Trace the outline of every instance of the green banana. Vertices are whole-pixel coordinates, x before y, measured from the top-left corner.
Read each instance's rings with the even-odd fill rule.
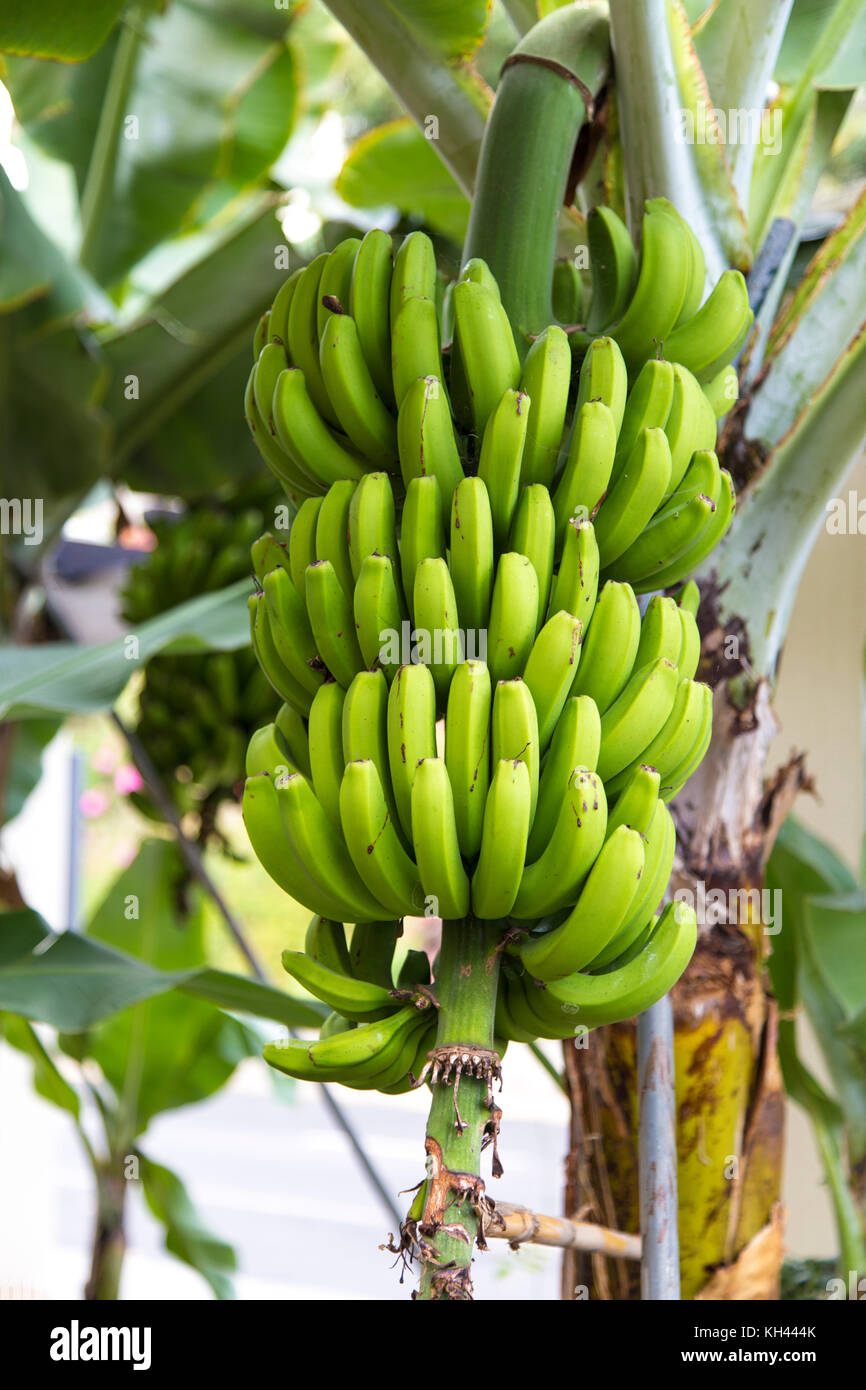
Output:
[[[747,285],[740,271],[730,269],[723,272],[707,299],[691,319],[681,324],[665,338],[664,348],[668,356],[690,370],[702,384],[711,382],[725,365],[731,362],[746,341],[754,318],[749,302]]]
[[[511,916],[518,919],[538,919],[574,903],[580,886],[594,863],[605,840],[607,805],[604,787],[599,777],[585,768],[576,767],[572,771],[552,834],[538,859],[524,868],[518,893],[510,911]]]
[[[583,309],[583,286],[580,274],[573,259],[558,259],[554,264],[551,297],[552,310],[555,317],[560,323],[571,326],[580,323]]]
[[[518,388],[521,372],[520,361],[508,318],[499,300],[485,286],[466,279],[455,284],[452,298],[455,320],[455,335],[460,355],[460,366],[465,379],[475,434],[482,439],[487,421],[506,390]]]
[[[617,437],[622,426],[628,391],[628,375],[623,355],[615,339],[608,336],[595,339],[590,343],[581,366],[575,410],[575,414],[588,402],[595,401],[605,405],[611,412]]]
[[[637,957],[621,968],[601,975],[575,975],[552,984],[546,993],[572,1011],[572,1022],[579,1021],[592,1028],[634,1016],[644,1011],[664,995],[682,974],[693,954],[697,938],[697,924],[694,910],[681,902],[667,904],[649,941]]]
[[[346,912],[348,904],[340,898],[337,892],[323,889],[309,878],[295,853],[282,821],[277,793],[273,782],[265,772],[246,779],[242,801],[242,811],[245,828],[255,855],[267,873],[282,890],[297,902],[309,902],[313,911],[335,920],[352,920],[352,911]]]
[[[376,466],[387,469],[397,465],[396,425],[393,418],[377,391],[365,360],[354,320],[347,314],[332,313],[328,318],[322,333],[320,348],[320,365],[326,388],[341,427],[357,451]]]
[[[423,559],[416,569],[413,594],[413,605],[416,643],[422,659],[429,667],[433,678],[439,707],[444,709],[452,676],[463,657],[460,623],[455,592],[448,566],[443,559]]]
[[[434,247],[430,239],[424,232],[417,231],[406,235],[395,256],[390,284],[389,311],[392,332],[396,319],[407,299],[420,297],[434,300],[437,276]]]
[[[258,584],[261,588],[266,573],[279,566],[290,570],[290,556],[285,544],[274,537],[269,531],[256,538],[250,549],[250,555],[254,574]],[[320,499],[307,499],[317,505]]]
[[[316,541],[318,515],[323,501],[323,497],[312,497],[305,500],[295,516],[289,532],[288,549],[290,572],[294,586],[302,597],[305,593],[305,572],[308,565],[313,563],[317,560]]]
[[[305,393],[321,420],[336,428],[340,427],[339,420],[329,398],[319,363],[319,338],[318,317],[320,302],[319,290],[324,269],[329,257],[324,251],[312,260],[304,270],[298,281],[292,297],[287,319],[288,349],[292,363],[305,385]],[[304,450],[295,450],[300,456],[304,456]],[[281,427],[277,423],[278,435]]]
[[[398,410],[402,405],[407,391],[418,379],[431,377],[441,381],[443,373],[437,308],[433,298],[412,297],[405,301],[392,325],[391,347],[393,388]]]
[[[521,960],[531,974],[544,981],[552,981],[573,974],[595,958],[620,929],[639,884],[645,861],[643,840],[639,833],[622,824],[603,844],[584,882],[575,906],[564,922],[541,935],[529,935],[520,942],[517,949]]]
[[[423,664],[401,666],[390,687],[388,707],[388,744],[391,779],[401,826],[408,843],[412,841],[411,792],[416,768],[420,759],[436,756],[436,692],[429,667]]]
[[[435,914],[447,920],[462,919],[468,914],[470,899],[470,882],[461,860],[456,819],[450,781],[444,761],[436,756],[419,760],[411,792],[412,835],[416,859],[426,899],[435,901]]]
[[[278,378],[272,403],[272,414],[278,439],[288,455],[297,459],[312,477],[326,486],[341,479],[359,479],[367,469],[365,461],[345,447],[327,425],[319,413],[309,392],[303,372],[293,367],[282,372]]]
[[[397,439],[401,471],[408,494],[414,480],[424,477],[431,477],[438,481],[443,520],[447,524],[451,495],[464,475],[458,450],[447,397],[439,376],[420,376],[409,384],[401,400],[397,424]]]
[[[692,612],[680,603],[677,609],[682,635],[681,645],[675,662],[681,677],[692,679],[697,671],[701,654],[701,637],[696,619]]]
[[[488,417],[481,444],[478,467],[478,477],[487,485],[495,542],[498,550],[506,544],[518,498],[531,404],[530,398],[523,390],[507,389]]]
[[[601,206],[591,209],[587,216],[587,238],[592,286],[592,296],[586,326],[590,333],[599,333],[612,324],[620,320],[634,292],[638,272],[637,257],[629,232],[622,220],[611,208]]]
[[[529,771],[525,762],[519,759],[509,759],[496,762],[485,804],[480,851],[471,884],[472,913],[481,919],[500,919],[508,915],[518,892],[522,874],[531,816],[531,792]]]
[[[267,607],[269,627],[274,646],[282,662],[297,683],[314,695],[324,680],[324,673],[314,637],[308,621],[305,606],[285,569],[279,567],[266,574],[264,581],[264,596]]]
[[[538,605],[536,621],[536,631],[541,624],[547,609],[553,569],[555,542],[555,518],[553,508],[547,488],[540,484],[532,484],[522,489],[512,524],[509,540],[509,550],[527,556],[534,568],[538,582]]]
[[[268,338],[281,344],[288,355],[288,317],[293,297],[306,267],[300,267],[283,282],[275,297],[268,316]]]
[[[383,909],[400,917],[416,914],[423,910],[424,898],[418,869],[401,844],[386,798],[379,772],[374,761],[367,759],[347,763],[340,790],[340,807],[343,832],[350,857],[361,880]]]
[[[523,679],[532,697],[537,713],[539,746],[542,752],[546,750],[564,705],[571,691],[580,659],[582,631],[581,619],[561,609],[544,625],[538,634],[526,662]]]
[[[597,602],[600,562],[598,546],[593,525],[588,521],[583,520],[567,524],[559,567],[552,586],[548,616],[564,609],[580,618],[584,632],[588,627]]]
[[[321,340],[330,317],[350,313],[350,297],[354,263],[361,243],[359,238],[349,237],[340,242],[328,255],[322,270],[318,291],[316,328],[321,353]]]
[[[732,365],[727,365],[709,381],[702,388],[717,421],[723,419],[736,403],[739,393],[739,382],[736,369]]]
[[[397,943],[404,933],[401,919],[392,919],[356,924],[353,930],[350,949],[350,958],[352,973],[358,979],[366,980],[388,989],[392,986],[394,955]]]
[[[318,916],[314,916],[309,923],[305,936],[304,951],[307,957],[333,971],[345,976],[351,975],[351,966],[344,924],[340,921],[336,921]]]
[[[716,503],[721,495],[722,479],[715,454],[700,450],[695,455],[678,489],[659,509],[648,522],[642,533],[618,559],[615,567],[617,574],[643,590],[661,586],[655,582],[655,577],[690,553],[714,519]]]
[[[356,486],[348,513],[347,537],[353,583],[358,579],[363,562],[369,555],[387,556],[395,565],[399,554],[397,540],[394,496],[390,478],[384,471],[366,474]]]
[[[391,370],[390,314],[389,306],[393,263],[393,250],[390,236],[381,228],[373,228],[363,238],[353,262],[348,310],[355,321],[362,351],[379,396],[390,409],[395,406]]]
[[[674,599],[656,594],[649,602],[642,618],[639,643],[634,665],[637,670],[662,657],[679,666],[678,659],[683,641],[683,630],[680,618],[680,611]]]
[[[644,763],[639,763],[622,779],[620,789],[611,784],[606,788],[610,796],[615,799],[608,815],[606,834],[606,839],[623,823],[646,837],[659,803],[660,774],[655,767]]]
[[[390,685],[400,664],[399,650],[393,651],[395,644],[398,649],[403,617],[401,605],[402,594],[395,579],[392,561],[386,555],[370,554],[363,561],[354,591],[353,608],[357,638],[364,664],[369,668],[380,666]]]
[[[278,711],[274,721],[278,737],[282,739],[286,746],[290,757],[297,767],[306,777],[310,773],[310,753],[307,729],[304,721],[293,707],[283,704]]]
[[[254,731],[247,746],[245,758],[245,771],[247,778],[262,773],[266,773],[273,778],[298,770],[290,756],[288,749],[275,724],[267,724]]]
[[[343,687],[335,682],[328,682],[320,688],[313,700],[309,716],[310,776],[315,794],[332,823],[337,827],[341,826],[339,796],[345,763],[342,734],[343,711],[346,695]]]
[[[632,589],[626,584],[608,581],[601,590],[584,642],[579,668],[572,689],[572,695],[590,695],[602,714],[613,703],[626,684],[633,668],[640,637],[640,611]]]
[[[356,674],[363,669],[363,661],[357,639],[352,603],[341,587],[331,561],[323,560],[309,566],[306,571],[305,597],[307,611],[319,654],[331,675],[347,689]]]
[[[269,683],[283,701],[291,705],[301,714],[305,716],[309,713],[312,697],[309,690],[299,684],[283,663],[276,649],[270,625],[264,592],[250,596],[248,603],[250,622],[251,641],[257,660]]]
[[[479,853],[485,804],[488,792],[490,773],[489,729],[492,695],[489,669],[482,661],[466,661],[456,668],[449,691],[445,729],[444,756],[452,791],[459,846],[464,858],[472,859]]]
[[[692,571],[696,569],[718,544],[726,532],[732,521],[736,505],[733,481],[729,472],[723,469],[721,473],[721,491],[711,519],[706,527],[699,531],[693,544],[676,559],[654,573],[651,581],[646,583],[646,587],[657,588],[670,587],[680,582]]]
[[[415,574],[422,560],[430,558],[444,559],[446,552],[445,532],[443,522],[442,491],[435,476],[414,477],[408,483],[401,521],[400,538],[400,559],[403,590],[409,606],[413,612]]]
[[[646,833],[645,862],[638,889],[629,907],[629,911],[620,929],[615,936],[589,965],[590,970],[603,969],[618,961],[639,943],[665,893],[673,866],[676,844],[676,829],[673,819],[664,803],[658,799]]]
[[[348,536],[350,509],[357,486],[352,480],[342,480],[331,485],[318,510],[315,534],[315,555],[309,563],[330,561],[343,592],[349,597],[353,594],[354,586],[353,567],[350,558]],[[304,582],[299,592],[305,594],[306,581],[304,572]]]
[[[524,555],[509,551],[500,556],[492,594],[487,644],[487,660],[493,682],[507,680],[521,674],[536,636],[538,624],[538,582],[535,569],[530,559]]]
[[[630,369],[653,356],[663,343],[671,356],[682,362],[667,341],[680,315],[690,286],[692,261],[689,239],[678,215],[671,215],[663,199],[654,199],[647,203],[642,222],[642,245],[635,289],[623,316],[611,330]]]
[[[277,799],[286,833],[297,858],[314,887],[332,893],[345,903],[346,909],[341,915],[343,920],[358,921],[378,920],[383,910],[357,873],[343,838],[332,824],[315,795],[310,783],[300,774],[290,774],[276,789]],[[316,902],[299,898],[310,910],[319,911]]]
[[[491,508],[485,483],[478,477],[467,477],[459,483],[453,494],[451,514],[449,566],[461,625],[465,632],[486,630],[490,612],[494,567],[494,541]]]
[[[714,450],[716,443],[717,425],[715,416],[708,400],[693,374],[676,361],[673,365],[674,385],[670,411],[664,427],[671,448],[671,474],[667,495],[675,493],[689,466],[695,451]]]
[[[643,364],[628,395],[621,428],[619,432],[611,481],[617,480],[643,431],[648,428],[665,429],[673,402],[675,377],[672,362],[653,358]]]
[[[491,754],[494,765],[504,761],[519,759],[527,765],[530,787],[530,826],[534,817],[537,802],[540,764],[540,753],[536,709],[528,686],[519,678],[497,682],[494,690],[491,726]]]
[[[601,566],[608,570],[641,534],[665,496],[671,473],[671,454],[666,436],[661,428],[645,428],[640,434],[623,468],[600,508],[595,524]]]
[[[675,703],[678,680],[677,668],[664,658],[659,658],[655,663],[634,673],[617,699],[601,716],[602,737],[598,771],[606,784],[638,757],[645,761],[642,755],[666,723]]]
[[[534,341],[524,361],[519,389],[530,397],[532,408],[528,421],[522,458],[521,485],[539,483],[549,488],[554,477],[565,420],[571,379],[572,359],[567,335],[558,325],[552,324],[543,330]]]
[[[556,548],[558,554],[564,546],[568,526],[576,520],[591,520],[604,500],[613,469],[617,440],[614,415],[602,401],[587,401],[576,413],[568,454],[561,478],[553,495],[556,530]]]
[[[544,759],[539,780],[538,801],[526,852],[527,863],[532,863],[538,858],[553,833],[573,769],[580,766],[595,772],[600,748],[601,732],[600,716],[593,700],[586,695],[567,699],[555,728],[549,750]]]
[[[712,692],[707,685],[683,678],[679,683],[674,703],[666,722],[645,749],[641,759],[658,769],[665,784],[688,757],[694,747],[698,737],[712,717]],[[617,789],[621,779],[626,776],[627,768],[609,783],[611,791]]]
[[[347,971],[338,971],[315,958],[308,952],[284,950],[282,954],[282,964],[287,973],[318,999],[350,1021],[367,1022],[385,1018],[397,1011],[400,1005],[387,990],[366,981],[356,979]],[[344,944],[348,965],[348,951]]]

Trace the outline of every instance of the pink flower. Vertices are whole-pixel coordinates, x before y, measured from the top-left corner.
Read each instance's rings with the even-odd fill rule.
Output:
[[[109,743],[104,743],[97,749],[92,758],[93,768],[98,772],[105,775],[112,775],[118,763],[118,750]]]
[[[126,795],[140,790],[143,784],[142,778],[137,768],[132,764],[127,763],[118,768],[114,778],[115,790],[121,795]]]
[[[105,812],[109,804],[109,799],[105,793],[96,788],[91,788],[82,793],[79,800],[79,807],[81,814],[88,818],[97,818]]]

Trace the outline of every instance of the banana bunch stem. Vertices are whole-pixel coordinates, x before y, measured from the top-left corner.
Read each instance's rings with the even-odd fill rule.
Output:
[[[499,1073],[493,1050],[493,1028],[499,969],[501,924],[467,919],[444,922],[436,984],[440,1004],[436,1044],[429,1077],[433,1097],[426,1134],[427,1178],[423,1214],[417,1228],[423,1267],[418,1297],[423,1300],[460,1301],[472,1297],[469,1271],[477,1238],[483,1239],[482,1220],[489,1209],[480,1172],[481,1149],[494,1145],[493,1175],[499,1175],[495,1147],[499,1115],[494,1099],[494,1083]]]
[[[556,239],[560,213],[564,204],[579,130],[592,113],[593,100],[606,79],[609,61],[609,45],[605,6],[590,4],[556,10],[532,28],[508,60],[499,85],[493,111],[486,127],[463,258],[483,257],[496,280],[522,355],[528,335],[536,334],[552,321],[551,296]]]

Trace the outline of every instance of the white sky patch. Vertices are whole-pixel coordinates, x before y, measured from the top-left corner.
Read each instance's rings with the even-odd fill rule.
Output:
[[[28,188],[29,176],[26,162],[23,152],[12,143],[12,138],[15,121],[13,104],[6,87],[0,82],[0,162],[12,186],[19,191]]]

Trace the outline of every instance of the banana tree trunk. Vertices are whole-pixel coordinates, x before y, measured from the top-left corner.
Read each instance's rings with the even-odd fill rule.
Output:
[[[120,1280],[126,1249],[124,1213],[127,1181],[110,1161],[96,1170],[97,1184],[97,1209],[92,1251],[91,1269],[84,1293],[87,1301],[116,1301],[119,1296]]]
[[[783,1089],[776,1056],[776,1012],[762,965],[781,917],[762,890],[764,866],[778,828],[804,779],[801,759],[794,759],[765,785],[764,774],[768,746],[777,727],[763,682],[746,708],[735,708],[726,683],[716,687],[714,740],[706,760],[677,802],[679,858],[670,891],[693,894],[700,925],[698,948],[688,970],[673,992],[682,1299],[760,1300],[778,1298],[784,1218],[780,1198],[784,1128]],[[630,1022],[592,1033],[587,1049],[565,1043],[565,1071],[572,1110],[565,1196],[565,1212],[631,1232],[639,1231],[637,1126],[638,1110],[636,1027]],[[639,1273],[625,1263],[568,1251],[563,1264],[562,1298],[639,1299]],[[704,655],[716,651],[712,632],[704,641]]]

